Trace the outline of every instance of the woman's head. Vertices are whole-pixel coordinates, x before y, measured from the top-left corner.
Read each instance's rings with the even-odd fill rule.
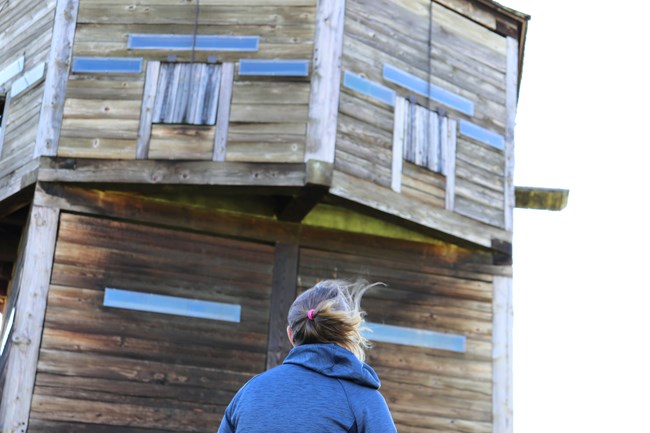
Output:
[[[365,350],[370,347],[369,342],[361,335],[363,320],[365,314],[360,308],[361,298],[367,289],[373,286],[364,281],[351,282],[340,280],[326,280],[320,282],[310,289],[299,295],[293,303],[288,313],[289,334],[295,346],[318,343],[333,343],[348,349],[362,361],[365,359]]]

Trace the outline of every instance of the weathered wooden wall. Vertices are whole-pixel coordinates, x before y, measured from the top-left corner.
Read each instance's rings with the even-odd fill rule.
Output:
[[[241,59],[311,60],[313,55],[314,19],[316,0],[224,1],[201,3],[197,29],[199,35],[222,35],[259,36],[259,50],[252,52],[224,51],[181,51],[128,49],[128,34],[193,34],[197,3],[167,0],[131,2],[121,0],[109,3],[97,0],[80,0],[73,55],[99,57],[140,57],[147,61],[166,61],[169,55],[175,55],[178,62],[207,62],[209,56],[215,56],[218,62],[236,63]],[[303,162],[308,105],[309,77],[273,77],[239,76],[235,67],[228,133],[224,160],[234,161]],[[69,81],[59,156],[128,159],[135,159],[145,75],[143,71],[135,74],[72,73]],[[181,159],[212,160],[213,156],[215,126],[157,125],[152,127],[149,157],[153,159]]]
[[[376,370],[382,382],[382,392],[388,403],[399,431],[416,433],[428,431],[467,432],[492,432],[492,359],[491,355],[492,321],[492,275],[485,273],[453,270],[433,258],[426,261],[414,254],[383,249],[381,254],[361,250],[343,242],[336,246],[331,243],[323,248],[301,248],[299,280],[303,290],[324,278],[357,278],[361,276],[372,282],[381,281],[388,286],[372,288],[364,297],[362,306],[368,313],[366,319],[371,322],[463,335],[467,336],[467,351],[463,353],[387,343],[374,343],[374,348],[368,352],[368,361]]]
[[[0,8],[0,71],[21,57],[24,57],[24,67],[20,75],[42,63],[47,62],[52,34],[56,0],[43,0],[30,2],[14,1],[4,2]],[[0,138],[0,180],[0,193],[4,188],[11,189],[7,194],[18,191],[20,187],[12,188],[8,176],[14,173],[16,182],[21,182],[21,176],[36,167],[25,165],[34,158],[34,149],[38,126],[44,86],[41,79],[40,83],[14,97],[9,99],[5,112],[4,139]],[[11,81],[3,93],[10,94]],[[2,194],[0,200],[7,195]]]
[[[129,194],[67,188],[52,190],[54,196],[39,191],[37,203],[62,208],[29,425],[29,432],[80,432],[89,430],[105,432],[182,431],[210,432],[217,427],[223,409],[241,383],[268,367],[269,355],[281,359],[288,348],[279,340],[269,347],[269,330],[286,326],[283,320],[269,320],[275,292],[272,281],[291,281],[291,271],[299,292],[326,278],[363,278],[388,284],[370,291],[362,301],[369,321],[467,336],[467,351],[460,353],[377,342],[368,359],[382,377],[384,393],[401,432],[446,431],[491,432],[492,400],[492,280],[505,269],[492,266],[490,254],[436,241],[425,243],[309,226],[203,208],[190,209],[174,202]],[[242,323],[220,322],[103,307],[102,299],[106,287],[242,304]],[[287,303],[276,298],[276,308]]]
[[[86,423],[103,432],[139,432],[146,428],[162,431],[214,431],[222,412],[236,390],[251,377],[265,368],[273,250],[270,245],[240,241],[193,233],[63,213],[61,217],[31,413],[29,432],[70,432]],[[103,307],[103,298],[106,287],[208,300],[242,305],[241,324]]]
[[[442,108],[450,119],[468,120],[501,136],[505,134],[507,116],[506,101],[506,38],[435,2],[396,0],[347,0],[346,7],[342,70],[356,74],[395,92],[396,96],[405,97],[412,96],[420,104],[433,110]],[[365,188],[391,188],[391,162],[393,158],[393,126],[394,108],[391,104],[360,93],[342,85],[336,149],[336,169],[348,175],[374,183],[376,187],[366,184]],[[457,139],[456,172],[446,174],[454,177],[453,192],[455,199],[453,210],[462,215],[499,227],[504,227],[504,188],[505,156],[502,150],[465,136],[456,130]],[[427,170],[405,161],[401,177],[401,193],[423,206],[445,208],[445,175]],[[387,63],[434,85],[474,102],[474,113],[470,115],[395,85],[384,78],[383,69]],[[342,182],[349,177],[340,176]]]

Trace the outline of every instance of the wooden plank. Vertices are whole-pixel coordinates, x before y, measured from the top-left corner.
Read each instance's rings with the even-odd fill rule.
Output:
[[[563,189],[542,188],[522,187],[515,187],[516,207],[521,208],[548,210],[556,211],[564,209],[567,206],[569,194],[569,190]]]
[[[43,159],[39,172],[39,180],[47,182],[99,182],[122,183],[163,184],[233,185],[300,186],[304,186],[305,167],[304,163],[281,164],[261,164],[202,161],[189,162],[183,161],[118,161],[85,159],[73,160]]]
[[[391,189],[396,192],[401,192],[402,173],[402,169],[404,157],[404,145],[407,113],[406,111],[408,106],[407,99],[400,97],[396,97],[394,111],[393,141],[392,152],[391,181]]]
[[[292,123],[307,122],[308,107],[304,105],[298,105],[276,104],[267,102],[263,104],[249,105],[232,104],[230,122],[271,123],[287,122]]]
[[[5,133],[8,123],[8,115],[11,105],[11,92],[8,92],[2,96],[4,100],[3,102],[4,106],[2,107],[4,115],[3,116],[0,123],[0,160],[4,159],[3,158],[4,139]]]
[[[441,119],[440,129],[442,132],[442,139],[440,144],[442,152],[442,162],[444,165],[444,173],[447,178],[447,183],[445,186],[445,210],[453,211],[455,207],[454,197],[456,196],[456,119],[447,119],[444,115]]]
[[[39,347],[42,333],[46,302],[50,279],[58,224],[59,210],[57,209],[33,205],[30,214],[26,236],[27,240],[24,249],[21,253],[25,258],[21,265],[29,271],[20,273],[13,289],[17,291],[16,312],[12,335],[12,344],[8,359],[5,381],[0,406],[0,421],[5,431],[18,431],[27,429],[37,365]]]
[[[503,209],[483,204],[462,195],[457,195],[455,201],[455,212],[457,213],[495,227],[503,228]]]
[[[152,128],[149,148],[148,157],[152,159],[208,160],[211,159],[214,141],[215,127],[211,126],[175,124],[171,125],[161,124],[155,124]]]
[[[0,178],[0,202],[28,187],[36,182],[37,174],[39,163],[39,159],[34,159],[30,161],[23,161],[11,172]],[[31,156],[31,152],[29,152],[29,156]],[[6,162],[14,162],[12,161],[5,161]]]
[[[276,243],[273,271],[271,302],[268,336],[268,342],[266,366],[267,370],[281,364],[291,348],[286,332],[288,311],[296,296],[296,288],[299,248],[297,244]]]
[[[127,160],[132,159],[136,151],[136,142],[132,139],[118,139],[98,137],[96,138],[84,138],[64,137],[59,141],[58,152],[58,157],[70,157],[104,159],[118,159]]]
[[[230,118],[230,110],[233,91],[234,69],[234,63],[223,63],[221,71],[221,76],[218,105],[212,158],[213,161],[224,161],[226,156],[226,148],[228,137],[228,130]]]
[[[512,365],[513,347],[512,320],[513,316],[512,303],[512,278],[499,276],[494,278],[494,294],[493,345],[493,433],[513,433],[513,398]]]
[[[319,0],[317,5],[316,18],[316,31],[314,41],[314,54],[313,63],[305,154],[305,161],[313,159],[334,164],[336,139],[336,131],[341,74],[341,58],[343,47],[345,0],[335,1]]]
[[[487,248],[492,248],[492,239],[499,239],[510,242],[511,235],[500,229],[477,223],[471,219],[442,209],[426,208],[419,207],[410,201],[391,190],[378,188],[367,181],[357,179],[335,170],[333,183],[330,193],[336,196],[352,200],[368,207],[442,233],[453,238],[455,242],[469,242]]]
[[[514,176],[514,133],[516,113],[516,109],[518,97],[518,83],[519,71],[518,56],[519,50],[518,41],[511,37],[507,37],[507,69],[506,80],[507,84],[506,95],[507,117],[506,122],[505,145],[505,170],[504,177],[505,181],[504,190],[505,197],[504,210],[504,228],[509,231],[513,231],[513,215],[516,199],[515,195]]]
[[[138,136],[136,146],[135,159],[148,159],[149,147],[151,136],[153,113],[153,109],[156,98],[156,91],[158,87],[158,79],[160,71],[160,62],[154,61],[148,61],[146,67],[144,92],[141,109],[139,124]]]
[[[79,4],[79,0],[57,1],[50,51],[47,62],[46,83],[37,133],[34,151],[34,157],[45,155],[52,156],[57,154],[58,139],[60,135],[67,82],[72,55],[72,48]]]
[[[119,75],[115,76],[87,75],[71,75],[68,80],[67,97],[77,99],[91,99],[108,100],[115,99],[120,100],[143,101],[143,88],[144,82],[141,76],[133,76]]]

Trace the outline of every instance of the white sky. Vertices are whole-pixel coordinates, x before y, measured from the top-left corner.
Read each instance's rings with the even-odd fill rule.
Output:
[[[514,232],[514,433],[650,432],[647,416],[650,387],[650,313],[650,284],[648,280],[650,234],[647,198],[650,185],[648,126],[650,122],[650,70],[648,58],[650,41],[649,3],[624,0],[620,2],[539,0],[501,0],[504,5],[531,15],[527,40],[516,130],[515,184],[522,186],[557,187],[570,189],[569,206],[561,212],[516,210]]]

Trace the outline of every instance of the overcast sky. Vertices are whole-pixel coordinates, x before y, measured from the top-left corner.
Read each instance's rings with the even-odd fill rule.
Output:
[[[504,5],[531,15],[516,125],[515,185],[569,188],[569,206],[561,212],[515,210],[514,256],[514,423],[515,433],[650,432],[646,414],[650,400],[650,309],[648,204],[650,177],[647,127],[650,123],[650,92],[648,3],[627,1],[612,2],[541,0],[502,0]]]

